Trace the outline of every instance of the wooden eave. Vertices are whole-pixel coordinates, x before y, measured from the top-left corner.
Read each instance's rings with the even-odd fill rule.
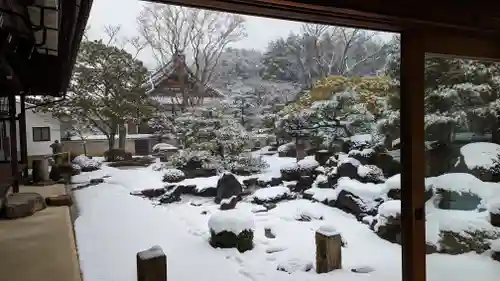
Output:
[[[258,16],[264,16],[288,20],[346,26],[383,31],[398,32],[405,30],[418,30],[422,31],[423,46],[427,54],[448,55],[455,55],[463,57],[486,58],[497,58],[495,50],[500,49],[500,1],[464,1],[442,0],[438,1],[424,0],[369,0],[317,1],[318,4],[313,4],[309,1],[237,0],[152,0],[152,2],[180,5]],[[492,41],[499,41],[498,45],[491,45]],[[462,42],[463,36],[467,36],[467,42]]]
[[[26,61],[11,61],[12,67],[18,69],[17,74],[21,84],[21,91],[29,95],[56,96],[60,96],[64,95],[68,87],[76,57],[90,11],[92,0],[81,0],[78,7],[76,0],[70,1],[60,1],[59,17],[58,52],[57,56],[42,54],[34,50],[30,59]],[[2,92],[0,96],[8,95],[10,93]]]

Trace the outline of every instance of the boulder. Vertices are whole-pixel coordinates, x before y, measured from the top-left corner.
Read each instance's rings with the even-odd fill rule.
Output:
[[[499,233],[493,233],[488,231],[480,230],[465,230],[460,232],[450,231],[443,231],[443,230],[439,234],[440,238],[439,242],[440,248],[439,252],[449,254],[456,255],[465,253],[470,252],[482,253],[490,249],[491,240],[499,239]]]
[[[144,196],[148,198],[153,198],[161,196],[167,192],[167,189],[165,188],[158,188],[154,189],[146,189],[141,191],[140,194],[140,195]]]
[[[368,207],[364,201],[358,196],[350,192],[345,190],[341,190],[338,195],[334,205],[337,208],[354,215],[360,220],[363,216],[370,215],[375,215],[377,211],[378,205],[372,207]],[[379,199],[379,206],[383,202],[382,199]]]
[[[308,189],[311,188],[314,182],[314,178],[310,176],[302,176],[297,182],[292,191],[297,192],[303,192],[303,191]]]
[[[260,189],[255,192],[252,197],[254,203],[258,204],[275,203],[285,200],[295,199],[296,195],[290,192],[289,188],[282,186],[274,186],[276,187],[271,187],[263,189]]]
[[[179,192],[175,192],[175,189],[174,192],[167,193],[161,196],[159,200],[160,203],[163,204],[168,204],[181,201],[180,193]]]
[[[36,193],[16,193],[8,196],[4,204],[4,216],[9,219],[14,219],[21,218],[33,215],[36,212],[42,210],[46,208],[46,203],[44,199],[40,194]]]
[[[236,206],[237,202],[239,202],[242,198],[239,196],[233,196],[227,199],[223,199],[220,204],[220,210],[227,210],[234,209]]]
[[[249,178],[244,180],[243,179],[243,184],[247,190],[248,189],[253,188],[257,186],[258,182],[258,178]]]
[[[269,179],[258,179],[257,184],[257,186],[262,187],[274,186],[278,186],[282,184],[283,182],[281,178],[279,177],[273,177]]]
[[[381,216],[374,220],[374,225],[372,226],[376,234],[380,237],[390,242],[401,244],[401,218],[399,213],[395,216],[391,216],[387,217]]]
[[[222,177],[218,180],[217,187],[217,192],[215,200],[215,203],[219,204],[220,203],[222,199],[226,199],[231,197],[233,196],[237,196],[241,194],[243,189],[241,184],[238,180],[233,174],[227,173],[222,175]]]

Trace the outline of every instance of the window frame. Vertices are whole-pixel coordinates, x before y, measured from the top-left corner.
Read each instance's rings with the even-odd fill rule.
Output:
[[[50,142],[51,140],[51,130],[50,126],[39,126],[35,127],[32,127],[32,138],[33,142]],[[44,137],[43,130],[47,130],[48,134],[47,133],[48,139],[42,138]],[[38,134],[35,132],[39,132]]]

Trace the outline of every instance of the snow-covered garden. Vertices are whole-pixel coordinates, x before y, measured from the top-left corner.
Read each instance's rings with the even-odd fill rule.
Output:
[[[135,254],[158,244],[167,255],[169,280],[194,280],[207,278],[221,280],[324,280],[335,278],[350,280],[401,280],[400,211],[400,177],[397,173],[387,178],[387,172],[370,165],[374,158],[366,157],[372,149],[352,150],[349,154],[338,153],[319,164],[321,153],[307,157],[297,163],[295,158],[280,157],[278,151],[285,148],[266,147],[250,154],[268,164],[259,172],[241,176],[228,173],[187,178],[182,170],[170,168],[159,160],[148,167],[129,169],[111,168],[105,162],[99,170],[83,173],[72,178],[80,214],[75,224],[81,266],[85,280],[136,280]],[[495,252],[500,236],[497,217],[500,194],[500,184],[482,181],[468,173],[454,173],[426,179],[427,200],[426,211],[428,280],[469,280],[479,275],[485,280],[495,280],[500,272],[500,265],[491,257]],[[342,236],[342,269],[325,274],[315,273],[315,232],[322,227],[335,228]],[[461,150],[468,165],[491,165],[491,154],[477,153],[478,146]],[[213,240],[217,234],[230,232],[247,243],[227,249]]]

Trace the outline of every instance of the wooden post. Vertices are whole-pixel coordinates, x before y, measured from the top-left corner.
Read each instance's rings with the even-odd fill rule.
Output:
[[[336,269],[341,269],[342,267],[341,249],[342,245],[342,239],[340,233],[336,232],[333,228],[329,229],[322,227],[317,231],[315,235],[316,245],[316,269],[317,273],[326,273]]]
[[[424,206],[425,202],[425,158],[424,103],[425,51],[424,42],[426,37],[419,30],[404,30],[401,34],[401,75],[400,79],[401,113],[401,162],[402,166],[401,181],[401,196],[402,244],[402,279],[406,281],[424,281],[426,277],[426,268],[425,257],[426,253],[425,220]]]
[[[26,107],[25,98],[26,100],[25,94],[21,94],[20,97],[20,112],[18,117],[19,123],[19,131],[20,145],[20,149],[21,163],[24,164],[23,174],[23,178],[26,179],[28,178],[28,164],[27,141],[27,135],[26,112]]]
[[[167,271],[166,256],[160,246],[153,246],[152,248],[137,253],[136,260],[137,258],[137,281],[167,281]]]
[[[18,193],[19,191],[20,175],[17,148],[17,132],[16,109],[16,99],[14,93],[10,93],[8,98],[9,104],[9,120],[10,122],[9,126],[10,132],[9,139],[10,137],[10,159],[13,181],[13,192]]]

